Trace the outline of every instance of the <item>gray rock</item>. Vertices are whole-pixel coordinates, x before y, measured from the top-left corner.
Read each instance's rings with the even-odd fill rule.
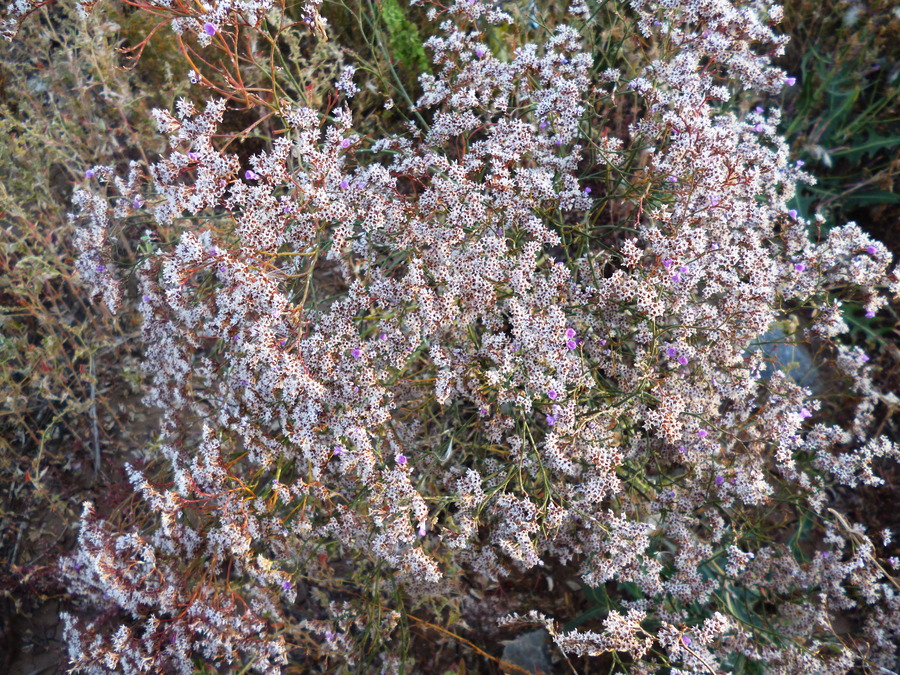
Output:
[[[502,658],[505,662],[519,667],[534,675],[549,675],[551,671],[551,665],[549,655],[549,634],[543,628],[520,635],[513,640],[503,641],[505,646]],[[521,672],[511,669],[504,669],[504,672],[517,673]]]
[[[776,370],[781,370],[797,384],[808,388],[815,393],[821,389],[818,369],[814,362],[811,354],[805,346],[797,343],[785,333],[782,327],[776,324],[768,331],[752,342],[749,348],[751,351],[762,350],[769,360],[761,374],[761,380],[769,381]]]

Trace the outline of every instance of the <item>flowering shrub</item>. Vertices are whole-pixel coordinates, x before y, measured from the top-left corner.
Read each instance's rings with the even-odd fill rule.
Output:
[[[786,44],[773,30],[781,9],[762,3],[633,0],[618,29],[636,31],[623,63],[598,68],[585,40],[601,40],[593,3],[574,2],[571,23],[549,30],[542,43],[519,42],[512,24],[501,48],[493,37],[513,16],[480,0],[464,0],[427,10],[440,30],[425,43],[433,61],[406,132],[375,138],[358,130],[351,104],[361,85],[349,66],[335,85],[341,98],[323,114],[274,74],[270,97],[193,70],[193,82],[259,108],[282,124],[267,150],[242,161],[218,137],[229,103],[217,95],[153,114],[170,150],[142,172],[136,164],[124,178],[105,165],[92,168],[73,198],[81,221],[79,273],[94,295],[115,312],[130,292],[110,248],[119,221],[135,213],[153,214],[134,276],[143,326],[149,404],[163,411],[160,452],[171,468],[168,483],[128,470],[148,513],[132,531],[114,531],[86,503],[77,551],[61,565],[70,590],[103,614],[99,620],[64,617],[72,666],[86,672],[194,672],[196,661],[277,673],[293,659],[397,672],[416,668],[408,643],[411,607],[472,609],[460,595],[543,565],[559,565],[611,599],[598,631],[562,628],[539,607],[479,607],[495,621],[545,624],[560,651],[580,657],[614,653],[634,672],[720,672],[756,666],[770,673],[847,672],[856,666],[893,668],[900,626],[895,559],[883,560],[863,529],[846,521],[831,487],[879,483],[872,461],[899,455],[895,443],[870,433],[875,405],[898,401],[878,391],[864,351],[842,345],[842,301],[859,301],[874,315],[900,290],[889,252],[854,223],[827,229],[823,217],[809,222],[789,206],[797,182],[814,180],[789,158],[775,106],[747,107],[753,96],[775,95],[794,80],[770,62]],[[758,344],[773,324],[792,319],[799,339],[815,340],[858,394],[858,406],[846,428],[823,419],[818,398],[772,364]],[[237,50],[239,31],[256,31],[272,43],[288,21],[278,6],[242,3],[203,10],[165,4],[177,32],[194,31],[198,45]],[[815,524],[819,536],[790,541],[775,530],[775,518]],[[303,19],[316,35],[328,34],[317,2],[308,2]],[[831,626],[837,614],[853,615],[859,635],[840,637]],[[609,134],[609,118],[628,115],[621,137]]]

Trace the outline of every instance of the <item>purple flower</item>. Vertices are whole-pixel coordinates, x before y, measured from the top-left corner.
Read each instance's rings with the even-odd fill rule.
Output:
[[[585,194],[589,194],[591,193],[591,189],[589,186],[584,188],[584,192]]]
[[[405,455],[403,454],[398,454],[395,458],[397,464],[401,465],[401,466],[406,464],[407,463],[407,459]]]
[[[324,635],[326,641],[330,641],[334,640],[335,636],[335,634],[334,633],[330,631],[326,631]]]
[[[146,295],[143,295],[142,298],[143,302],[146,303],[150,303],[151,299],[151,297]]]
[[[192,151],[188,153],[188,157],[190,161],[197,162],[199,161],[199,154],[195,152]]]
[[[133,209],[138,209],[142,207],[143,205],[143,201],[141,197],[138,197],[133,200],[132,205]]]
[[[558,396],[558,393],[554,390],[550,389],[547,393],[548,397],[552,400],[556,400]]]
[[[795,220],[797,219],[798,215],[798,213],[796,209],[790,209],[788,212],[789,217]]]
[[[349,148],[351,143],[349,139],[345,138],[343,139],[342,139],[340,144],[342,148]]]
[[[576,331],[572,328],[568,328],[566,331],[566,338],[570,339],[575,337],[576,333]]]
[[[541,121],[539,125],[540,130],[541,129],[545,129],[547,126],[547,122],[545,121]]]
[[[481,58],[485,55],[485,51],[482,47],[477,47],[475,52],[477,57]]]
[[[479,416],[485,416],[488,414],[488,410],[489,409],[481,407],[478,412],[479,414]]]
[[[868,318],[874,318],[875,314],[876,313],[872,310],[867,310],[865,313],[865,317]]]
[[[547,414],[545,419],[548,426],[553,426],[557,421],[557,416],[551,414]]]
[[[721,245],[717,242],[712,242],[710,245],[711,249],[714,250],[719,250],[720,246]]]
[[[801,418],[806,419],[812,416],[812,414],[808,409],[804,407],[805,408],[801,408],[800,413]]]
[[[794,77],[786,77],[785,82],[786,86],[794,86],[796,83],[796,78]]]
[[[715,481],[716,485],[722,485],[725,481],[724,477],[720,476],[716,476]]]
[[[718,198],[715,196],[710,196],[709,200],[712,207],[716,207],[720,203]]]
[[[284,581],[282,585],[283,590],[285,591],[289,591],[292,587],[292,585],[290,581]]]
[[[669,177],[668,175],[667,181],[671,183],[676,183],[678,182],[678,178],[676,176],[672,175],[670,175]]]
[[[349,187],[349,182],[346,180],[342,180],[340,184],[340,187],[343,189],[348,189]]]
[[[380,341],[384,341],[388,339],[388,337],[386,333],[381,333],[379,337]]]
[[[682,637],[682,641],[685,646],[689,646],[693,643],[690,637],[686,635]]]
[[[677,273],[673,275],[672,274],[671,280],[676,283],[681,281],[681,278],[679,274]]]
[[[761,106],[757,106],[755,109],[755,112],[759,114],[761,114],[765,111],[764,110]]]
[[[205,32],[208,36],[214,36],[217,31],[217,27],[213,24],[208,22],[204,24],[203,28]]]
[[[684,356],[680,356],[678,360],[681,365],[687,365],[689,361],[687,357]]]
[[[805,165],[805,161],[801,159],[798,159],[796,162],[796,167],[799,168],[803,167]]]
[[[427,532],[427,531],[425,526],[424,523],[419,525],[417,532],[419,537],[425,537]]]
[[[668,347],[666,351],[667,356],[671,358],[675,358],[677,355],[677,350],[673,347]]]
[[[333,449],[333,455],[337,456],[342,454],[343,450],[340,445],[336,445]]]
[[[667,258],[662,261],[662,262],[665,268],[669,268],[673,265],[673,261],[671,259]]]
[[[805,271],[806,267],[803,263],[797,263],[794,265],[794,269],[799,272],[801,272]]]
[[[103,264],[99,264],[96,266],[96,270],[99,272],[105,272],[106,268],[107,267]]]
[[[704,438],[708,436],[708,432],[704,429],[700,429],[698,432],[698,436],[701,438]]]
[[[250,180],[255,180],[259,178],[259,177],[253,170],[249,169],[245,172],[245,179]]]
[[[876,247],[872,245],[868,245],[865,250],[868,254],[873,256],[876,255],[877,251]]]
[[[95,176],[95,172],[91,169],[89,169],[85,171],[85,176],[87,179],[91,179]]]
[[[599,343],[601,346],[605,346],[607,344],[607,340],[603,339],[602,338],[599,342]]]
[[[686,446],[684,445],[680,445],[678,449],[681,454],[686,454]]]
[[[863,362],[867,362],[871,359],[870,358],[867,354],[863,354],[861,357],[861,361]]]
[[[683,273],[683,274],[688,272],[689,271],[688,267],[684,266],[681,266],[679,269],[680,272]]]
[[[355,359],[359,359],[360,358],[362,353],[360,348],[356,347],[358,348],[354,348],[351,352],[351,356]]]
[[[756,132],[760,133],[764,132],[765,128],[763,124],[757,124],[754,128]]]
[[[577,342],[574,340],[569,340],[566,344],[567,348],[571,350],[573,350],[577,348]]]

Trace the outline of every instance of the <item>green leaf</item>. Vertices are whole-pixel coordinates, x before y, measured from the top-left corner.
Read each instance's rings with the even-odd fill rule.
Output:
[[[833,157],[846,157],[849,161],[854,163],[858,162],[866,155],[874,156],[877,151],[883,149],[887,149],[900,148],[900,135],[886,136],[879,136],[876,132],[871,132],[866,140],[858,144],[849,147],[832,150],[830,154]]]

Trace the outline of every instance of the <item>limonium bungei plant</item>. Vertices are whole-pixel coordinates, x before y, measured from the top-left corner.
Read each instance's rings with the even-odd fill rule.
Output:
[[[353,105],[364,75],[345,68],[329,110],[310,109],[289,85],[272,84],[277,96],[241,96],[282,125],[268,149],[242,162],[216,134],[229,107],[227,88],[197,68],[196,99],[154,114],[171,150],[153,164],[123,175],[96,166],[77,192],[81,279],[111,309],[136,301],[142,314],[149,404],[162,410],[159,453],[169,464],[168,483],[129,469],[147,514],[131,531],[112,528],[86,503],[77,550],[61,565],[71,593],[103,614],[66,615],[68,651],[77,671],[193,673],[197,663],[275,673],[292,663],[366,671],[417,671],[408,613],[452,603],[465,618],[467,588],[488,588],[541,567],[566,570],[586,588],[603,589],[611,601],[604,618],[569,631],[560,627],[577,617],[550,615],[538,597],[519,607],[480,605],[495,622],[544,624],[559,651],[577,657],[610,656],[631,672],[834,673],[894,667],[900,621],[896,560],[881,559],[875,541],[843,515],[832,486],[877,485],[873,461],[898,456],[893,442],[870,434],[875,405],[897,400],[878,391],[864,351],[842,345],[842,301],[853,300],[876,314],[900,288],[887,249],[853,223],[832,228],[789,207],[797,182],[814,180],[789,155],[772,99],[794,80],[772,64],[787,40],[773,31],[782,10],[765,2],[633,1],[614,10],[628,36],[621,64],[596,64],[589,50],[607,6],[576,1],[567,19],[530,44],[498,4],[465,0],[428,4],[432,74],[422,74],[416,121],[395,135],[375,139],[357,128]],[[775,323],[789,319],[855,391],[857,407],[844,427],[828,422],[813,394],[779,369],[758,342]],[[288,19],[270,2],[189,6],[158,3],[180,33],[195,33],[197,48],[239,48],[238,31],[272,36]],[[142,261],[130,279],[110,256],[118,221],[138,210],[150,215]],[[312,36],[327,33],[318,2],[309,2],[302,18]],[[774,524],[778,519],[812,527],[801,548]],[[833,620],[851,616],[853,635],[836,635]]]

